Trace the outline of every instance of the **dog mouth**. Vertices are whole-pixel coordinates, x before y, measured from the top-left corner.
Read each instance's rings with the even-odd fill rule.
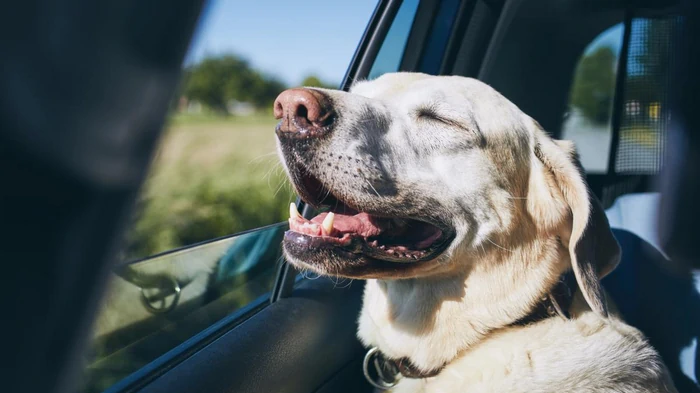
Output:
[[[446,225],[434,224],[422,219],[393,216],[377,212],[361,211],[349,205],[323,185],[321,181],[309,173],[300,174],[304,170],[295,172],[292,179],[302,199],[307,203],[324,211],[310,219],[303,218],[294,204],[290,205],[289,231],[285,232],[285,242],[296,250],[313,251],[330,250],[339,256],[352,259],[362,256],[389,262],[413,262],[434,259],[447,248],[452,232]]]

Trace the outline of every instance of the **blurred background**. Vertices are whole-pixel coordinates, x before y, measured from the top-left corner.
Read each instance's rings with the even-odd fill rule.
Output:
[[[289,202],[295,199],[275,153],[274,128],[276,123],[271,110],[274,99],[284,89],[300,85],[337,88],[340,83],[377,1],[361,0],[349,2],[307,1],[302,4],[265,0],[253,2],[236,2],[232,0],[213,0],[208,3],[186,60],[179,94],[173,101],[167,127],[140,198],[121,259],[131,260],[245,230],[287,220]]]

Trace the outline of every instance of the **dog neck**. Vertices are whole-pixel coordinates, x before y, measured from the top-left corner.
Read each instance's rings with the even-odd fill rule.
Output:
[[[368,280],[365,290],[363,307],[360,318],[358,335],[366,346],[375,346],[389,358],[406,358],[419,369],[426,370],[439,369],[482,340],[494,330],[510,325],[527,316],[556,283],[560,276],[568,266],[566,253],[555,238],[548,241],[535,241],[506,251],[501,248],[486,248],[484,253],[452,258],[450,263],[468,268],[448,275],[402,280]]]

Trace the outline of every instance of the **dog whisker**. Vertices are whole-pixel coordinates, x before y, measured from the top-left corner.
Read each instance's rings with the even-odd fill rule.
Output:
[[[365,178],[365,180],[377,196],[377,197],[381,198],[380,194],[378,192],[369,180]]]
[[[278,171],[281,167],[281,164],[278,163],[278,164],[270,168],[267,172],[263,177],[263,179],[267,181],[268,186],[271,190],[273,188],[270,182],[271,182],[272,178],[272,172],[275,171],[275,176],[277,177],[281,177]],[[288,179],[286,178],[282,178],[281,181],[283,183],[289,183]]]
[[[263,179],[269,179],[273,171],[275,171],[276,168],[281,165],[279,162],[278,163],[272,166],[268,169],[263,177]]]
[[[484,256],[486,256],[486,251],[483,245],[484,244],[479,244],[479,248],[480,248],[483,255]]]
[[[303,278],[310,280],[315,280],[321,277],[321,275],[317,273],[316,273],[311,270],[307,268],[305,268],[300,271],[300,273]],[[315,274],[315,277],[311,276],[311,274]]]
[[[506,248],[497,244],[490,239],[491,238],[486,237],[485,239],[495,246],[501,249],[509,252],[513,252],[513,250],[509,249]]]
[[[277,188],[277,189],[273,195],[273,197],[274,199],[284,186],[288,184],[288,180],[284,179],[283,179],[280,184]]]
[[[348,283],[343,286],[338,288],[342,289],[349,288],[351,285],[353,281],[352,279],[344,278],[343,277],[343,281],[347,282]]]
[[[251,159],[252,160],[249,160],[248,164],[251,164],[257,161],[260,161],[266,158],[269,158],[270,156],[277,155],[277,151],[273,151],[273,152],[266,153],[259,156]]]

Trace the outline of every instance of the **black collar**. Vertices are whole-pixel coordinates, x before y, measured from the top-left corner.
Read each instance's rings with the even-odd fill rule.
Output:
[[[559,280],[549,293],[545,295],[532,311],[527,315],[508,326],[523,326],[543,320],[551,317],[558,316],[566,320],[570,319],[569,310],[578,286],[572,269],[560,276]]]
[[[422,379],[437,376],[447,364],[432,370],[422,370],[411,363],[410,359],[406,358],[393,359],[386,357],[378,348],[374,347],[366,353],[363,365],[364,376],[374,386],[381,389],[388,389],[394,386],[401,377],[416,379]],[[549,293],[545,295],[529,314],[507,326],[523,326],[541,321],[545,319],[558,316],[564,319],[570,319],[569,310],[575,293],[578,288],[573,271],[571,270],[561,276],[559,280]],[[370,364],[373,365],[373,376],[370,372]]]

